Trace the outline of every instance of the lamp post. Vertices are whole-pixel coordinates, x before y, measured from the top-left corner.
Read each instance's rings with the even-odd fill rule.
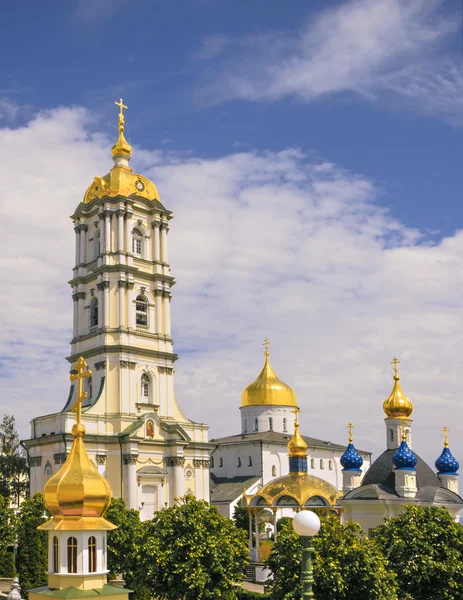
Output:
[[[301,577],[303,589],[302,599],[306,600],[315,598],[312,590],[313,580],[312,557],[314,550],[312,543],[312,539],[318,532],[320,528],[320,522],[319,517],[313,512],[308,510],[304,510],[297,513],[293,520],[293,527],[295,531],[301,538],[303,543],[302,558],[302,572]]]

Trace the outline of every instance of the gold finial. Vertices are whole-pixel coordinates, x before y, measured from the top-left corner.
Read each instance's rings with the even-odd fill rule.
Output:
[[[294,414],[295,414],[295,421],[294,423],[295,427],[299,427],[299,423],[298,416],[300,412],[300,408],[299,407],[295,407],[293,410],[290,411]]]
[[[407,435],[405,427],[405,421],[406,417],[401,417],[402,421],[402,441],[408,442],[407,441]]]
[[[124,119],[123,109],[128,109],[128,106],[123,104],[123,101],[121,97],[119,101],[120,102],[115,102],[115,105],[119,107],[119,129],[120,131],[124,131],[124,123],[125,117]]]
[[[73,435],[77,437],[82,437],[85,432],[85,428],[81,422],[81,415],[82,403],[87,397],[87,392],[82,392],[82,382],[83,378],[91,378],[92,372],[87,368],[87,364],[83,357],[79,357],[78,361],[76,362],[75,369],[78,373],[71,374],[70,377],[71,382],[77,379],[78,381],[77,396],[77,400],[72,406],[71,410],[76,410],[77,414],[77,421],[72,430]]]
[[[123,110],[129,108],[123,102],[122,98],[120,98],[119,102],[115,102],[115,105],[119,107],[119,123],[118,121],[119,134],[118,138],[115,144],[112,148],[112,152],[114,159],[115,157],[116,166],[124,166],[124,168],[130,169],[127,162],[130,158],[132,149],[130,145],[125,138],[124,133],[124,127],[125,118]],[[123,158],[123,163],[120,163],[120,160],[116,162],[116,157]]]
[[[307,445],[303,439],[299,432],[299,421],[298,416],[301,410],[296,406],[291,412],[295,414],[294,428],[294,432],[293,436],[288,444],[289,453],[290,457],[302,457],[306,456]]]
[[[265,356],[269,356],[269,349],[270,341],[266,338],[265,337],[263,344],[263,345],[265,348]]]
[[[444,447],[447,448],[448,448],[449,444],[448,439],[448,432],[450,431],[445,425],[442,430],[442,431],[444,434]]]
[[[354,427],[352,423],[350,421],[349,424],[348,423],[347,428],[349,432],[349,443],[352,443],[353,441],[353,429]]]
[[[396,357],[394,357],[390,364],[394,365],[393,366],[394,375],[394,379],[399,379],[399,372],[397,366],[399,363],[400,365],[400,360]]]

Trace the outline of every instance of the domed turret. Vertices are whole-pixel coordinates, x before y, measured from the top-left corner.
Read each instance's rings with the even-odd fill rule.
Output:
[[[435,465],[439,475],[444,474],[457,474],[459,467],[459,463],[454,457],[451,452],[449,448],[448,438],[447,434],[449,430],[444,426],[444,447],[442,452],[438,459],[436,460]]]
[[[296,417],[294,425],[294,433],[291,439],[288,444],[289,455],[290,463],[290,471],[292,471],[294,466],[298,466],[297,471],[301,471],[304,469],[300,468],[302,463],[298,460],[291,460],[294,459],[305,459],[305,470],[307,470],[307,450],[308,446],[302,437],[299,431],[299,426],[298,415],[300,411],[297,407],[294,412],[295,412]]]
[[[265,342],[266,347],[265,354],[265,361],[264,366],[257,379],[246,387],[242,394],[241,407],[261,405],[273,405],[297,407],[296,395],[292,389],[278,378],[270,365],[269,359],[268,342]]]
[[[417,458],[416,456],[409,447],[405,439],[403,439],[398,449],[394,455],[392,461],[396,469],[403,470],[407,470],[414,469],[417,463]]]
[[[399,362],[397,358],[394,358],[392,362],[394,366],[394,377],[393,375],[394,383],[393,390],[387,399],[383,402],[383,409],[388,418],[398,419],[409,418],[413,411],[413,404],[405,395],[402,390],[399,383],[400,377],[398,373],[397,365]]]
[[[118,139],[112,148],[112,153],[115,165],[108,174],[102,177],[95,177],[94,180],[87,190],[83,200],[84,203],[89,203],[97,198],[122,196],[124,197],[135,196],[143,198],[150,201],[159,201],[160,197],[157,189],[154,183],[147,178],[139,174],[133,172],[129,165],[129,161],[131,157],[132,149],[124,136],[125,122],[123,110],[128,107],[122,103],[122,99],[115,104],[120,108],[118,125],[119,133]]]
[[[340,460],[343,470],[354,470],[356,471],[362,468],[363,462],[363,458],[359,454],[355,448],[353,444],[352,430],[353,426],[350,422],[348,426],[349,432],[349,442],[347,447]]]

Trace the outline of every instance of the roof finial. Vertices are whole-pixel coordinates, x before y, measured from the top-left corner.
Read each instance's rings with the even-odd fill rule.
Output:
[[[401,417],[402,423],[402,441],[408,442],[407,441],[407,431],[405,427],[405,425],[406,417]]]
[[[448,436],[448,432],[450,431],[445,425],[442,430],[442,431],[444,434],[444,447],[447,448],[449,447]]]
[[[348,432],[349,430],[349,443],[353,443],[353,430],[354,426],[353,425],[350,421],[347,426]]]
[[[123,109],[128,109],[128,106],[124,105],[123,102],[122,98],[120,98],[119,102],[115,102],[115,103],[119,108],[119,131],[122,132],[124,131],[124,125],[125,117],[124,119]]]
[[[71,382],[77,379],[78,381],[77,396],[77,400],[72,406],[71,410],[76,410],[77,414],[77,421],[72,430],[72,434],[76,437],[82,437],[85,433],[85,427],[81,424],[82,403],[87,397],[87,392],[82,392],[82,382],[83,378],[91,378],[92,372],[87,368],[87,364],[82,356],[80,356],[75,366],[76,368],[76,372],[71,374],[70,377]]]
[[[128,160],[130,159],[132,148],[125,138],[124,134],[125,124],[125,118],[123,110],[129,108],[123,102],[121,97],[119,101],[114,104],[119,107],[119,120],[118,124],[119,134],[118,138],[112,149],[112,152],[116,165],[131,169],[128,166]]]
[[[265,348],[265,356],[268,357],[269,355],[269,349],[270,341],[266,338],[265,337],[263,344],[263,345]]]
[[[400,364],[400,360],[396,357],[395,356],[391,362],[391,363],[393,366],[394,375],[394,379],[396,380],[400,379],[398,370],[397,365]]]

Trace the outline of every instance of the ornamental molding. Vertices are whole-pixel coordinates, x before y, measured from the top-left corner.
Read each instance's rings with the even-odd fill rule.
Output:
[[[86,297],[86,292],[77,292],[77,298],[78,300],[83,299],[87,298]]]
[[[116,214],[119,218],[124,215],[125,215],[125,210],[123,209],[118,209],[116,212]]]
[[[209,468],[210,466],[210,460],[200,459],[196,459],[192,462],[194,462],[194,467],[197,468]]]
[[[68,454],[66,453],[57,453],[53,455],[53,458],[56,465],[64,464],[66,461]]]
[[[136,362],[132,362],[128,361],[120,360],[120,367],[123,368],[135,369],[135,368],[137,364]]]
[[[79,224],[78,228],[79,228],[80,231],[84,231],[84,232],[88,231],[88,225],[84,224]]]
[[[33,467],[41,467],[42,463],[42,456],[38,456],[34,457],[31,457],[30,460],[30,466]]]
[[[152,224],[152,228],[160,228],[161,222],[159,221],[153,221]]]
[[[163,294],[163,290],[158,289],[154,289],[153,291],[154,295],[159,297],[160,295],[162,298]]]
[[[138,455],[130,454],[124,454],[123,457],[123,461],[125,465],[135,465],[137,461]]]
[[[174,373],[174,369],[170,367],[168,367],[158,366],[158,372],[161,374],[167,374],[171,375]]]
[[[110,287],[110,283],[109,280],[105,280],[96,284],[97,289],[101,291],[102,290]]]
[[[128,282],[124,280],[118,280],[118,287],[121,288],[126,288]]]
[[[72,296],[73,301],[76,301],[74,302],[78,301],[79,297],[78,299],[78,295],[79,294],[76,293],[72,294]]]
[[[166,467],[178,467],[176,466],[184,467],[185,459],[184,457],[165,457],[164,459]]]
[[[98,454],[96,454],[95,458],[97,466],[98,465],[105,465],[106,463],[106,455]]]
[[[103,361],[95,363],[95,368],[97,371],[106,369],[106,361]]]
[[[126,285],[127,289],[132,290],[134,287],[134,282],[129,282],[131,281],[127,282],[126,281]]]
[[[168,290],[163,290],[162,292],[162,296],[166,298],[169,298],[169,300],[172,296],[171,292],[167,291]]]

